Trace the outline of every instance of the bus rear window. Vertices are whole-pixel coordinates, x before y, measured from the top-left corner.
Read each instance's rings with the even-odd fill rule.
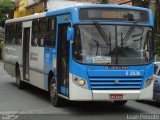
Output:
[[[125,9],[116,9],[106,8],[108,9],[104,8],[82,8],[84,9],[80,9],[80,20],[101,20],[118,21],[133,21],[144,22],[148,22],[148,13],[144,11],[137,10]]]

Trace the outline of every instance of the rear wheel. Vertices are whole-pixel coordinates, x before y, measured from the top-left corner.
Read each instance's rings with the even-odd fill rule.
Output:
[[[21,79],[19,67],[17,67],[16,70],[16,83],[18,88],[20,89],[24,88],[24,84],[22,80],[21,82]]]
[[[123,100],[125,101],[114,101],[114,104],[119,105],[125,105],[127,102],[127,100]]]
[[[53,106],[58,107],[62,106],[63,100],[63,99],[58,96],[57,91],[57,86],[55,82],[55,79],[52,77],[50,81],[50,96],[51,102]]]

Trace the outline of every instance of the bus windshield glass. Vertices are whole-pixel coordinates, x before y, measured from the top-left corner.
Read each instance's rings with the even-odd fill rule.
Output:
[[[116,64],[123,65],[134,65],[145,64],[151,61],[153,57],[152,46],[152,29],[151,27],[147,27],[134,24],[132,25],[106,25],[95,24],[91,25],[75,25],[75,37],[73,45],[73,55],[76,60],[77,61],[81,63],[88,64],[103,64],[118,65]]]

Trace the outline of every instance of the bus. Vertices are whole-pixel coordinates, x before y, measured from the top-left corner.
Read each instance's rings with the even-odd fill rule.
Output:
[[[42,13],[38,13],[33,15],[15,19],[7,20],[5,26],[5,48],[4,68],[7,73],[16,78],[16,83],[19,89],[25,87],[25,83],[27,83],[49,92],[51,103],[55,106],[62,106],[64,100],[77,101],[111,101],[118,105],[124,105],[129,100],[146,100],[151,99],[153,95],[154,53],[154,30],[153,28],[154,24],[153,15],[150,9],[131,6],[103,4],[96,4],[92,5],[86,4],[88,5],[77,5],[70,7]]]

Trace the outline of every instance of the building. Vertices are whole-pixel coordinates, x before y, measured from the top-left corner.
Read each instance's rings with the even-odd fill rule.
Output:
[[[24,16],[31,15],[35,13],[40,13],[45,11],[47,0],[20,0],[16,1],[16,10],[14,12],[14,18],[22,17]]]

